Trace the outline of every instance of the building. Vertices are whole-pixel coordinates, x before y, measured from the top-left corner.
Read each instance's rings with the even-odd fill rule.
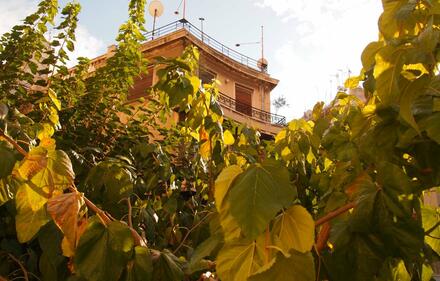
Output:
[[[147,59],[159,56],[171,58],[181,55],[186,46],[191,45],[198,47],[200,53],[199,70],[199,76],[203,83],[210,83],[214,78],[221,82],[219,88],[220,93],[219,102],[222,107],[225,116],[240,123],[246,124],[260,131],[263,136],[270,137],[279,132],[286,123],[286,117],[271,113],[271,91],[278,85],[278,80],[271,77],[266,71],[266,65],[262,65],[262,60],[258,61],[242,54],[226,46],[204,33],[186,20],[182,19],[159,28],[146,34],[147,41],[141,45],[141,50]],[[129,98],[135,99],[145,95],[145,89],[152,86],[157,80],[156,69],[151,68],[148,74],[135,80],[135,84],[129,94]],[[92,70],[100,67],[112,53],[114,46],[110,46],[106,54],[91,60]]]

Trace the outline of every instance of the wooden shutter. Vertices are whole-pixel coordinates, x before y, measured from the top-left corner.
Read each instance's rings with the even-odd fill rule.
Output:
[[[249,88],[236,84],[235,90],[236,102],[236,110],[247,115],[252,116],[252,96],[253,90]]]

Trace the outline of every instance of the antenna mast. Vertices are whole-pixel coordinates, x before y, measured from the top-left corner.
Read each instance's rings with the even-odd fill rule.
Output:
[[[264,26],[261,26],[261,58],[265,59],[264,58]]]

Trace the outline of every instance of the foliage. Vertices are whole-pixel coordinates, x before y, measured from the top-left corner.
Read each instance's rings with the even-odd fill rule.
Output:
[[[59,17],[57,0],[43,0],[35,12],[0,39],[0,279],[51,280],[249,280],[432,280],[431,263],[439,260],[439,210],[423,204],[423,193],[440,186],[440,156],[438,51],[440,4],[432,1],[383,0],[384,11],[379,21],[380,38],[366,47],[361,57],[363,66],[360,75],[347,81],[346,87],[357,87],[362,80],[367,99],[365,103],[342,91],[329,106],[317,103],[309,119],[293,120],[270,141],[261,141],[257,131],[225,119],[218,101],[217,83],[201,85],[197,76],[198,50],[190,46],[177,58],[158,58],[147,62],[139,48],[143,40],[145,0],[130,0],[129,19],[120,27],[114,52],[101,64],[81,57],[76,68],[67,69],[68,53],[74,49],[75,31],[80,6],[76,1],[66,4]],[[145,92],[145,98],[131,100],[128,94],[136,78],[146,73],[149,66],[157,67],[157,83]],[[55,35],[51,41],[44,36],[53,28]],[[183,117],[178,120],[171,118],[176,111]]]

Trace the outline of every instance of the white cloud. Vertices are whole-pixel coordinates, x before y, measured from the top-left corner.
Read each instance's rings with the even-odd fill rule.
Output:
[[[16,0],[12,1],[0,0],[1,5],[0,14],[0,34],[7,32],[15,25],[20,24],[20,21],[24,19],[28,15],[36,11],[38,2],[37,0]],[[72,66],[77,62],[76,59],[81,56],[92,58],[97,56],[105,51],[103,41],[91,34],[85,26],[78,24],[76,32],[76,37],[75,50],[70,55],[70,61],[67,65]]]
[[[69,55],[70,59],[69,65],[72,66],[76,64],[78,57],[83,57],[94,58],[101,54],[105,53],[105,46],[103,41],[91,35],[89,31],[82,25],[78,25],[76,32],[76,37],[75,50]]]
[[[37,0],[18,0],[10,1],[4,0],[0,1],[1,5],[0,14],[0,34],[7,32],[15,25],[19,24],[20,20],[24,19],[27,15],[31,14],[37,7]]]
[[[363,49],[369,42],[377,39],[377,21],[382,9],[380,1],[361,0],[255,0],[258,7],[272,9],[288,29],[285,42],[280,42],[280,46],[272,56],[272,69],[277,69],[272,75],[280,79],[280,84],[274,91],[274,96],[281,94],[287,97],[290,108],[280,110],[280,114],[286,114],[289,118],[300,117],[306,109],[311,109],[316,102],[320,100],[329,101],[336,92],[336,86],[343,83],[343,79],[347,77],[349,68],[355,76],[361,68],[360,56]]]

